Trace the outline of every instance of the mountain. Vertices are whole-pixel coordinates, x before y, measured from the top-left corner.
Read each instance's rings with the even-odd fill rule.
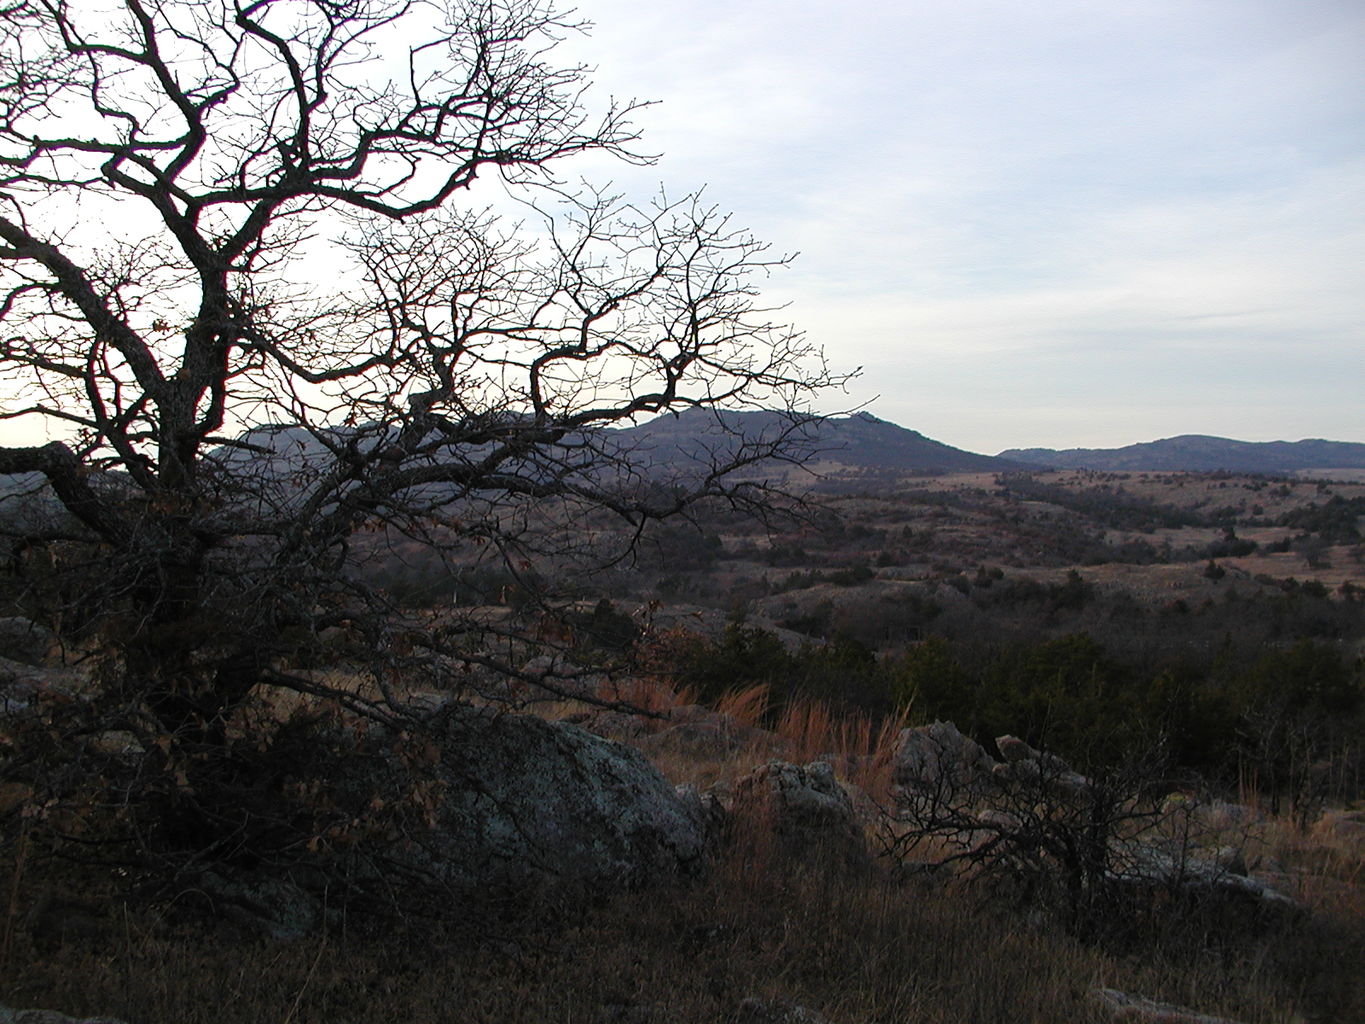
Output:
[[[1248,442],[1203,435],[1184,435],[1115,449],[1010,449],[1000,453],[1000,457],[1040,467],[1118,471],[1146,470],[1155,471],[1290,473],[1306,470],[1365,469],[1365,444],[1311,439],[1298,441]]]
[[[861,411],[849,416],[819,420],[793,428],[801,450],[823,469],[923,474],[1019,470],[1023,464],[957,449]],[[791,419],[782,413],[763,411],[688,410],[676,415],[666,414],[643,424],[613,432],[621,441],[648,455],[655,464],[671,464],[677,460],[704,461],[709,451],[733,452],[739,438],[759,440],[776,438],[784,431],[793,430]]]

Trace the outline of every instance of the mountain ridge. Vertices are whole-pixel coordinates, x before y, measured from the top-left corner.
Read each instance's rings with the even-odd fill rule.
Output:
[[[716,446],[722,447],[740,438],[757,439],[776,436],[779,431],[790,430],[796,443],[816,462],[837,464],[852,469],[928,474],[1019,470],[1027,467],[1021,462],[962,450],[863,411],[842,417],[814,418],[807,423],[775,411],[686,410],[678,414],[665,414],[647,422],[613,432],[622,440],[665,457],[669,448],[684,458],[694,458]]]
[[[1040,448],[1006,449],[998,456],[1038,467],[1116,471],[1146,470],[1151,471],[1288,473],[1308,470],[1365,469],[1365,443],[1339,441],[1311,438],[1294,441],[1249,442],[1203,434],[1186,434],[1114,448],[1085,448],[1059,449]]]

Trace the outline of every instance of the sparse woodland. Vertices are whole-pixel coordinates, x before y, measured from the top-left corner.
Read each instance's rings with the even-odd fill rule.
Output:
[[[152,1021],[964,1022],[1141,1019],[1140,997],[1247,1024],[1365,1020],[1365,483],[1221,474],[1007,470],[915,475],[826,449],[810,404],[846,378],[762,302],[757,285],[785,262],[696,195],[637,203],[571,180],[579,153],[646,161],[627,103],[598,103],[581,68],[556,63],[555,41],[580,26],[539,0],[396,4],[381,0],[125,0],[110,11],[19,0],[0,14],[0,416],[42,441],[0,449],[0,1005]]]

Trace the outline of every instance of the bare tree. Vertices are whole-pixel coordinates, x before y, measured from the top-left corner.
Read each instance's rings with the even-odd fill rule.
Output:
[[[1166,744],[1158,741],[1114,766],[1083,777],[1055,754],[1034,749],[1015,737],[1003,736],[995,741],[1005,760],[986,769],[979,763],[908,774],[896,791],[896,808],[883,824],[883,851],[914,871],[953,869],[986,897],[1051,915],[1077,937],[1127,945],[1142,938],[1166,941],[1183,932],[1203,946],[1211,930],[1231,934],[1248,927],[1262,928],[1295,920],[1302,906],[1246,874],[1245,850],[1253,844],[1246,826],[1220,826],[1196,797],[1168,793]]]
[[[1055,755],[1040,752],[1007,737],[998,742],[1025,756],[996,766],[992,773],[942,772],[901,789],[894,822],[883,837],[887,852],[921,867],[958,867],[989,896],[1057,913],[1067,928],[1083,936],[1130,924],[1133,908],[1128,905],[1136,883],[1151,883],[1153,873],[1144,863],[1168,816],[1142,791],[1160,777],[1153,763],[1134,763],[1093,778],[1081,777]],[[1182,861],[1189,843],[1180,844]]]
[[[633,531],[708,497],[762,510],[772,495],[756,465],[801,455],[808,396],[836,382],[815,350],[756,301],[755,282],[784,261],[697,196],[636,206],[599,189],[565,186],[559,168],[568,157],[595,151],[638,162],[632,102],[589,112],[584,68],[553,63],[555,43],[578,26],[538,0],[124,0],[111,12],[61,0],[13,0],[0,30],[0,370],[4,419],[47,429],[48,443],[0,449],[0,474],[35,474],[62,512],[14,530],[28,551],[56,545],[78,584],[54,587],[44,617],[61,631],[82,630],[109,652],[108,696],[174,745],[221,746],[232,715],[259,685],[318,686],[289,666],[330,626],[361,631],[376,690],[331,694],[377,714],[397,659],[459,651],[466,663],[499,658],[450,624],[398,643],[381,594],[366,584],[362,562],[380,540],[406,536],[450,550],[493,551],[512,579],[534,574],[548,548],[561,557],[593,516],[610,515]],[[610,427],[671,410],[779,407],[789,414],[755,437],[729,437],[697,454],[686,481],[657,481]],[[515,224],[486,206],[520,209]],[[622,555],[594,546],[595,560]]]

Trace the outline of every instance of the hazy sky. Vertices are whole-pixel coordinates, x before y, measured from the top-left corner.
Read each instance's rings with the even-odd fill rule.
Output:
[[[1182,433],[1210,433],[1252,440],[1316,437],[1365,441],[1365,4],[1357,0],[1051,0],[1043,5],[1010,0],[684,0],[580,0],[577,11],[598,26],[571,50],[596,66],[599,91],[660,101],[638,119],[660,164],[642,171],[593,165],[634,192],[664,181],[672,192],[698,187],[781,250],[801,252],[794,269],[774,279],[768,294],[791,302],[790,318],[824,346],[835,365],[866,368],[843,405],[873,401],[871,412],[955,445],[989,453],[1011,446],[1112,446]]]

